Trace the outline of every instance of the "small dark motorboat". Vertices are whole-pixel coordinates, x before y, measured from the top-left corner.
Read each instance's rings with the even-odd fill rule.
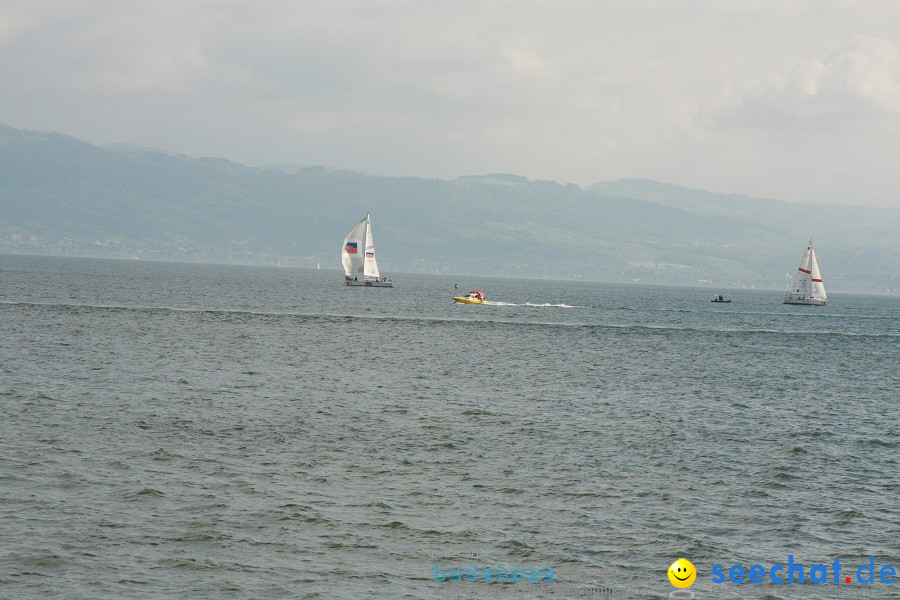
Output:
[[[729,299],[725,299],[723,295],[718,295],[718,296],[711,300],[710,302],[721,303],[728,303],[733,302]]]

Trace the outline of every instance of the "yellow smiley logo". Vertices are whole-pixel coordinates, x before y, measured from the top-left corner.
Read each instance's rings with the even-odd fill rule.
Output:
[[[668,577],[673,586],[680,588],[686,588],[692,585],[696,578],[697,572],[693,564],[685,558],[680,558],[671,564],[668,570]]]

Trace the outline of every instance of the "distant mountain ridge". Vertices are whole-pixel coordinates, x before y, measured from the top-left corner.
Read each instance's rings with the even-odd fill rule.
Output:
[[[581,187],[505,174],[463,177],[450,181],[405,177],[383,177],[327,168],[272,165],[255,168],[216,158],[194,158],[120,144],[101,148],[61,134],[24,131],[0,126],[0,252],[51,254],[314,267],[339,268],[339,245],[350,226],[371,211],[380,264],[384,273],[419,272],[659,283],[729,287],[786,288],[809,236],[813,238],[828,291],[890,291],[900,288],[900,253],[897,249],[900,209],[812,205],[707,192],[646,180],[624,180]]]

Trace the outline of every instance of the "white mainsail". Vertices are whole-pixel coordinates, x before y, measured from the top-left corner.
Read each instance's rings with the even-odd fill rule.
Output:
[[[812,245],[810,240],[794,278],[791,288],[785,298],[784,303],[789,304],[824,305],[827,303],[827,297]]]
[[[363,270],[365,241],[366,230],[368,221],[368,216],[352,228],[345,238],[342,250],[342,261],[346,278],[354,277],[354,273],[362,274]]]
[[[806,250],[796,273],[794,279],[789,295],[801,298],[806,296],[810,293],[811,287],[811,271],[810,267],[811,245],[809,245]]]

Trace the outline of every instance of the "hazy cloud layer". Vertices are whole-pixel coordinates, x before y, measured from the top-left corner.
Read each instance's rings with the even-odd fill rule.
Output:
[[[383,174],[451,178],[461,175],[501,171],[583,185],[623,177],[645,177],[706,189],[806,201],[899,205],[900,113],[900,2],[775,1],[495,1],[427,2],[371,0],[323,2],[257,0],[253,2],[180,0],[147,2],[6,0],[0,7],[0,122],[21,128],[60,131],[97,143],[124,141],[194,155],[215,155],[246,163],[325,164]]]

